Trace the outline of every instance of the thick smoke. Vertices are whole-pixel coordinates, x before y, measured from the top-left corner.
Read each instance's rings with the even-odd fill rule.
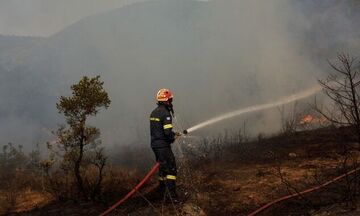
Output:
[[[356,41],[360,31],[351,27],[356,25],[357,10],[351,11],[344,9],[355,7],[348,2],[326,1],[317,4],[311,1],[257,0],[196,1],[186,0],[161,0],[135,4],[87,18],[46,39],[25,55],[17,56],[21,61],[21,66],[12,66],[26,74],[32,74],[28,87],[23,87],[22,91],[27,91],[35,86],[45,86],[46,92],[34,98],[38,103],[31,104],[27,107],[45,115],[25,119],[39,119],[34,127],[56,128],[56,124],[62,121],[60,116],[56,114],[55,103],[59,95],[69,94],[69,86],[84,75],[100,74],[112,100],[111,108],[92,120],[92,124],[102,128],[104,143],[116,146],[135,143],[148,143],[148,115],[155,105],[154,96],[158,88],[171,88],[175,95],[174,103],[177,115],[177,129],[184,129],[196,123],[224,112],[247,106],[271,101],[316,85],[316,79],[324,76],[326,69],[326,59],[334,56],[337,51],[348,50],[355,52],[359,50]],[[205,136],[241,127],[243,121],[247,119],[249,129],[255,133],[276,131],[280,127],[278,110],[274,110],[228,121],[202,131],[200,135]],[[11,139],[14,135],[10,133],[1,140]],[[2,121],[2,128],[6,127],[6,121]]]
[[[146,1],[144,0],[108,0],[104,1],[92,0],[29,0],[25,1],[21,0],[0,0],[0,34],[13,35],[45,36],[48,36],[60,31],[67,26],[87,16],[103,12],[137,2]]]

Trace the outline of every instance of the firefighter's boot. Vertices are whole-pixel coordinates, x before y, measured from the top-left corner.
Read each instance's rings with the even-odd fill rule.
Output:
[[[176,181],[174,180],[167,180],[165,181],[166,187],[166,194],[167,202],[176,204],[181,202],[178,195],[176,191]]]
[[[162,197],[164,195],[166,187],[165,182],[164,180],[159,180],[159,183],[156,189],[155,190],[157,194]]]

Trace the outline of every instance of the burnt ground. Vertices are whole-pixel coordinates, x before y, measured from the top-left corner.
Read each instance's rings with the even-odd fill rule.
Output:
[[[116,210],[112,215],[231,215],[246,215],[266,203],[284,195],[303,190],[329,180],[343,173],[344,169],[342,166],[344,147],[343,143],[352,143],[354,139],[347,128],[325,128],[311,131],[305,131],[288,134],[283,134],[267,138],[261,137],[253,141],[246,141],[234,138],[223,137],[213,141],[209,140],[198,143],[196,149],[190,146],[191,142],[187,141],[183,147],[186,157],[179,158],[179,191],[186,204],[175,206],[163,203],[161,199],[155,199],[153,190],[156,185],[156,178],[152,179],[138,194]],[[350,211],[343,198],[343,183],[339,182],[324,189],[301,197],[277,204],[259,215],[358,215],[356,211]],[[111,198],[107,197],[107,203],[99,204],[88,202],[58,202],[49,200],[47,204],[40,202],[37,208],[13,215],[97,215],[103,211],[118,198],[124,195],[126,190],[121,194],[113,194]],[[131,189],[131,184],[127,183],[127,188]]]

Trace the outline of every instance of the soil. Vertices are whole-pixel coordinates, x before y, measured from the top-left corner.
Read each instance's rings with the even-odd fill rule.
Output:
[[[354,139],[347,128],[326,128],[310,131],[297,132],[291,134],[274,136],[270,138],[263,138],[250,142],[234,144],[224,144],[222,151],[215,157],[194,158],[180,159],[179,164],[179,192],[185,203],[174,205],[162,201],[154,196],[154,189],[157,183],[154,177],[149,184],[136,195],[110,215],[217,215],[246,215],[265,204],[275,199],[288,194],[303,190],[329,180],[343,173],[340,167],[342,161],[343,143],[352,143]],[[316,216],[331,215],[360,215],[359,211],[349,209],[339,198],[340,196],[333,191],[341,186],[341,182],[327,188],[296,199],[277,204],[259,215],[312,215]],[[103,211],[115,201],[104,204],[64,202],[58,202],[47,198],[43,203],[39,203],[36,209],[27,209],[20,201],[18,211],[12,215],[97,215]],[[125,194],[118,194],[119,198]],[[20,208],[23,212],[19,213]]]

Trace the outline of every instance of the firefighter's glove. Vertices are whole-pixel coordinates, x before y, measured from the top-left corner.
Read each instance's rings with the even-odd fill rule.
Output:
[[[175,140],[182,136],[183,134],[179,132],[175,132]]]

